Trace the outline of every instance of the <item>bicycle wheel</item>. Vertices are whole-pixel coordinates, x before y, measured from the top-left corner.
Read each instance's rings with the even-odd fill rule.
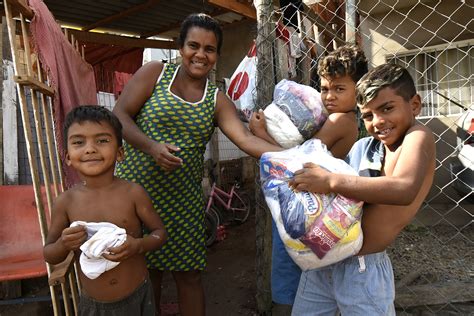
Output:
[[[212,207],[213,211],[217,214],[218,214],[219,221],[219,225],[226,225],[230,224],[235,221],[234,220],[234,215],[232,210],[231,209],[227,209],[225,206],[221,205],[214,204]]]
[[[249,215],[250,211],[249,200],[244,193],[237,193],[235,190],[233,197],[232,196],[231,208],[233,215],[233,220],[239,223],[242,223],[246,221]]]
[[[217,234],[217,224],[215,219],[213,215],[207,212],[205,212],[205,236],[206,246],[208,247],[212,245],[216,240]]]
[[[220,212],[216,207],[212,206],[211,206],[207,213],[214,218],[217,227],[223,223],[222,218]]]

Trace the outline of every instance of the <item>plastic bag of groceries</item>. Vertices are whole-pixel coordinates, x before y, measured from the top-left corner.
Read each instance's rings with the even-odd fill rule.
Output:
[[[253,44],[247,54],[238,66],[231,77],[229,86],[227,89],[227,94],[234,103],[242,121],[248,122],[255,108],[256,94],[257,61],[255,42]]]
[[[320,93],[311,87],[284,79],[275,86],[273,98],[273,102],[265,108],[264,113],[267,124],[267,131],[283,148],[290,148],[300,144],[311,137],[322,127],[328,116],[327,112],[322,103]]]
[[[260,162],[260,178],[264,195],[281,238],[289,255],[302,270],[307,270],[322,267],[342,260],[358,253],[362,245],[363,238],[360,222],[363,202],[349,199],[337,194],[318,194],[307,192],[294,192],[288,187],[288,182],[293,176],[295,171],[302,169],[303,163],[312,162],[332,172],[358,175],[345,161],[333,157],[322,142],[317,139],[311,139],[299,146],[280,152],[269,152],[262,155]]]

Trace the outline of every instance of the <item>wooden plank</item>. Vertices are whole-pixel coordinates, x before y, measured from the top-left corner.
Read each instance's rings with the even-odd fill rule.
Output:
[[[344,43],[344,39],[335,31],[331,28],[329,24],[316,12],[315,12],[313,8],[305,6],[304,5],[305,10],[304,11],[306,15],[306,19],[307,17],[313,24],[317,26],[318,30],[323,31],[324,31],[332,37],[338,44],[338,46],[342,45]],[[327,45],[322,45],[325,46]]]
[[[51,267],[52,269],[48,281],[50,286],[53,286],[61,284],[65,284],[68,280],[68,273],[73,272],[72,270],[74,262],[74,253],[71,251],[63,262],[60,263]]]
[[[168,32],[173,31],[175,31],[177,35],[181,26],[182,21],[177,22],[179,23],[170,24],[166,24],[166,26],[144,33],[140,35],[140,38],[146,38]],[[215,18],[220,15],[222,15],[228,12],[222,9],[218,9],[209,14],[209,15],[214,18]],[[233,23],[226,25],[229,26],[234,25],[234,23]]]
[[[443,304],[465,302],[474,301],[474,282],[450,282],[448,283],[441,283],[410,286],[408,287],[398,288],[396,292],[395,306],[404,308],[427,305],[438,305]]]
[[[252,19],[255,20],[257,19],[256,14],[256,9],[250,5],[246,3],[239,2],[235,0],[208,0],[208,3],[212,4],[221,8],[234,12]]]
[[[22,14],[24,18],[31,20],[34,16],[34,13],[27,3],[27,0],[9,0],[8,3],[11,7],[12,11],[11,10],[13,18],[14,17],[20,15],[18,14]]]
[[[71,34],[74,34],[75,39],[82,43],[94,43],[112,45],[116,45],[128,47],[158,48],[161,49],[176,49],[177,47],[175,41],[154,40],[124,36],[92,32],[87,32],[70,29],[67,31]]]
[[[406,275],[401,279],[397,282],[395,284],[396,289],[401,288],[407,286],[413,282],[415,280],[423,273],[423,269],[417,269],[413,271],[412,271]]]
[[[45,84],[39,81],[35,78],[30,76],[15,76],[14,78],[15,82],[21,85],[26,85],[30,87],[35,91],[39,91],[48,96],[52,96],[54,95],[54,91],[52,88]]]
[[[88,31],[96,28],[119,19],[130,15],[137,12],[143,11],[149,7],[157,4],[160,0],[148,0],[147,2],[131,7],[125,10],[113,15],[107,17],[87,26],[84,27],[80,30],[84,31]]]

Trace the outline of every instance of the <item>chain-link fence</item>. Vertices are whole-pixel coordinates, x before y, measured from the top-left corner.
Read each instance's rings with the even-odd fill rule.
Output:
[[[353,0],[307,0],[304,5],[295,1],[290,5],[276,9],[271,1],[255,1],[258,18],[258,59],[257,105],[270,104],[274,85],[282,79],[289,79],[319,89],[319,79],[316,72],[318,59],[345,43],[357,43],[364,51],[369,60],[370,68],[387,62],[400,64],[407,68],[413,77],[424,107],[418,119],[432,130],[436,138],[437,156],[436,174],[431,191],[411,224],[405,228],[388,250],[394,266],[396,285],[396,309],[401,315],[442,314],[474,314],[474,262],[473,245],[474,231],[472,222],[474,211],[474,152],[473,148],[474,116],[473,94],[474,84],[474,37],[473,32],[474,2],[470,0],[408,0],[404,1],[386,0],[359,1]],[[268,262],[258,257],[266,258],[268,241],[268,213],[258,211],[266,205],[260,198],[257,210],[258,263],[261,269],[257,269],[259,292],[257,297],[260,312],[268,308]],[[259,301],[259,296],[267,298]]]

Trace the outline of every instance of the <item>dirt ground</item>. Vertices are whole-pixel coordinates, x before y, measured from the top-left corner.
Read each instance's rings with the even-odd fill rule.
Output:
[[[255,297],[256,291],[255,268],[255,218],[252,214],[245,223],[226,227],[226,238],[222,241],[216,243],[209,248],[208,253],[208,268],[203,274],[203,281],[205,289],[207,315],[212,316],[219,316],[224,315],[229,316],[248,315],[246,316],[256,315],[256,302]],[[163,292],[163,303],[168,302],[176,302],[176,291],[171,276],[167,275],[164,279]]]
[[[461,231],[452,227],[442,226],[428,228],[409,225],[397,239],[389,251],[394,266],[395,278],[397,282],[413,271],[420,271],[408,285],[430,284],[461,281],[472,284],[474,275],[474,255],[473,250],[474,230],[468,228]],[[227,238],[209,247],[208,258],[208,268],[203,274],[203,279],[206,295],[207,315],[211,316],[226,315],[230,316],[245,315],[251,316],[256,315],[255,244],[255,219],[252,213],[250,217],[244,224],[227,227]],[[52,310],[49,302],[8,305],[0,305],[0,316],[33,316],[37,315],[44,316],[52,315]],[[453,304],[428,309],[427,313],[400,308],[396,309],[398,315],[474,315],[474,300],[461,306],[453,308]],[[164,275],[162,304],[170,312],[176,309],[176,291],[171,275]],[[40,298],[47,298],[48,290],[45,279],[27,281],[23,284],[25,293],[29,296],[35,295]],[[445,311],[448,306],[450,311]]]

